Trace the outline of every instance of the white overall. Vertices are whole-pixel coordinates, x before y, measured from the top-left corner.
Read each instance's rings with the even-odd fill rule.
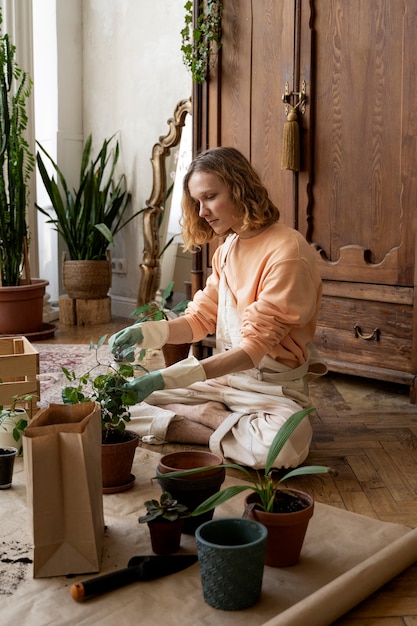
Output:
[[[234,462],[255,468],[263,468],[270,445],[278,429],[295,412],[310,405],[308,393],[308,380],[326,373],[327,367],[311,347],[308,361],[296,369],[292,369],[279,363],[270,357],[264,357],[258,367],[191,385],[187,388],[155,392],[142,404],[149,409],[146,430],[136,428],[148,443],[161,443],[164,439],[169,423],[176,418],[175,413],[154,406],[174,402],[190,405],[213,401],[222,402],[232,412],[210,438],[210,449],[224,457],[226,461]],[[223,351],[239,345],[241,340],[240,329],[241,323],[234,298],[227,284],[225,272],[221,271],[219,294],[218,317],[216,331],[217,351]],[[278,457],[276,467],[295,467],[304,461],[308,454],[312,436],[311,420],[309,415],[298,427]],[[221,267],[224,271],[229,246],[233,236],[224,243]],[[145,408],[138,413],[132,411],[132,427],[136,420],[145,418]]]

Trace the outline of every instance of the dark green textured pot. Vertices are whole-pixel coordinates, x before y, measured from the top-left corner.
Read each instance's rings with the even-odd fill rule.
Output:
[[[246,609],[254,605],[259,601],[262,587],[267,531],[263,525],[257,522],[242,518],[223,518],[206,522],[197,529],[196,536],[197,552],[200,566],[201,578],[204,599],[206,603],[215,608],[229,611]]]

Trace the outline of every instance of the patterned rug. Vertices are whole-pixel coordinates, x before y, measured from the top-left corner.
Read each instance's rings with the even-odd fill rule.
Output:
[[[32,343],[39,353],[39,376],[41,397],[38,406],[44,407],[51,403],[62,403],[61,390],[68,382],[61,368],[64,367],[78,376],[97,366],[96,350],[90,350],[89,344],[56,344]],[[149,350],[142,364],[148,370],[164,367],[162,352],[158,350]],[[99,349],[98,355],[101,366],[95,369],[95,375],[106,370],[109,364],[113,362],[113,357],[106,344]]]
[[[44,406],[49,402],[61,402],[61,390],[66,380],[62,367],[66,368],[70,371],[74,371],[79,374],[83,371],[87,371],[89,365],[94,363],[95,359],[95,352],[90,350],[88,344],[57,344],[33,343],[34,346],[39,353],[39,379],[40,383],[41,397],[39,405]]]

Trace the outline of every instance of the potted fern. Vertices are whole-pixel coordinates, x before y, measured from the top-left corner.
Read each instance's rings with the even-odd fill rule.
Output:
[[[29,201],[29,183],[34,167],[35,160],[25,135],[28,122],[28,114],[27,110],[32,87],[32,79],[16,62],[16,49],[10,40],[9,35],[0,31],[0,304],[2,313],[0,319],[0,334],[26,334],[35,333],[42,330],[43,301],[48,281],[31,277],[28,249],[29,237],[27,222],[27,212]],[[0,11],[0,27],[4,21]]]
[[[131,194],[127,191],[125,174],[117,175],[116,170],[120,154],[119,142],[113,136],[104,140],[96,156],[92,155],[93,139],[90,133],[83,147],[78,187],[71,190],[64,174],[58,165],[38,141],[39,150],[36,156],[39,172],[52,205],[54,213],[36,204],[38,210],[47,217],[48,221],[59,234],[66,245],[69,256],[64,251],[62,263],[62,270],[64,287],[70,298],[97,299],[106,297],[111,284],[111,262],[108,249],[116,234],[144,210],[139,210],[129,217],[127,215],[131,200]],[[53,173],[49,174],[46,163],[52,165]]]

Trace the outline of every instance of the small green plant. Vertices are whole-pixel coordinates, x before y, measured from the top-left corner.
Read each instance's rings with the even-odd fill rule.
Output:
[[[34,394],[23,394],[21,395],[14,395],[11,399],[12,401],[10,407],[5,407],[0,405],[0,428],[8,433],[11,430],[13,438],[16,442],[20,442],[24,431],[28,425],[31,415],[28,414],[24,404],[28,404],[31,408],[31,403],[34,397]],[[19,450],[20,455],[22,451],[22,445]],[[23,406],[17,407],[18,402]]]
[[[167,492],[162,492],[159,502],[154,499],[143,502],[147,510],[147,514],[138,518],[138,523],[148,523],[158,518],[161,518],[171,522],[181,518],[189,517],[190,513],[185,505],[180,504],[177,500],[173,499],[171,495]]]
[[[321,474],[333,472],[331,468],[324,466],[301,466],[289,471],[282,476],[279,471],[274,469],[273,465],[281,451],[293,432],[305,417],[315,409],[311,407],[293,414],[283,425],[277,433],[268,452],[264,472],[258,471],[252,472],[240,465],[231,463],[218,466],[238,470],[244,473],[251,484],[226,487],[206,500],[191,513],[194,516],[203,514],[213,509],[243,491],[250,490],[258,495],[259,501],[256,506],[266,512],[274,512],[276,497],[280,490],[280,486],[284,481],[294,477],[310,474]],[[212,470],[214,466],[206,466],[208,467],[169,473],[163,477],[178,477],[198,472]]]
[[[160,300],[144,304],[133,311],[130,316],[135,318],[136,323],[148,321],[157,321],[164,320],[175,317],[183,312],[188,304],[188,300],[183,300],[170,309],[166,309],[166,304],[173,292],[174,287],[174,283],[172,280],[164,289]]]
[[[171,319],[176,317],[184,312],[188,304],[189,300],[182,300],[170,309],[166,308],[167,301],[173,292],[174,286],[174,281],[171,281],[165,288],[160,299],[142,305],[133,311],[130,316],[135,318],[135,323],[140,323],[148,321],[158,321]],[[125,350],[115,354],[115,359],[125,360],[126,358]],[[143,349],[139,352],[138,359],[139,362],[144,359],[147,349]],[[133,350],[131,348],[127,350]]]
[[[82,156],[78,189],[70,191],[62,171],[43,147],[37,142],[41,152],[48,158],[56,173],[57,179],[49,175],[40,152],[37,153],[37,165],[54,210],[53,214],[38,205],[37,209],[48,218],[48,223],[52,224],[67,245],[71,260],[106,260],[107,247],[112,243],[115,235],[139,214],[143,212],[143,208],[127,219],[123,220],[131,200],[131,195],[126,189],[125,174],[115,178],[115,170],[120,154],[118,141],[112,146],[114,136],[104,140],[98,155],[93,160],[91,156],[92,146],[92,135],[90,134],[85,143]]]
[[[62,370],[66,378],[71,384],[63,388],[61,395],[64,404],[76,404],[82,402],[95,401],[101,406],[102,438],[104,443],[120,439],[126,427],[126,423],[130,421],[130,413],[129,406],[137,403],[136,393],[132,390],[124,388],[129,378],[134,376],[135,369],[139,368],[146,372],[145,368],[138,363],[133,363],[134,357],[134,351],[124,351],[124,362],[103,364],[99,359],[98,352],[108,338],[106,334],[99,339],[96,346],[91,340],[89,350],[95,350],[96,358],[96,363],[89,371],[79,376],[63,366]],[[95,369],[106,367],[106,372],[94,375]]]
[[[221,47],[221,23],[223,4],[221,0],[201,0],[198,4],[196,20],[195,25],[193,25],[193,4],[192,0],[187,0],[184,6],[186,11],[185,15],[184,26],[181,32],[182,43],[181,47],[184,63],[191,73],[194,82],[199,83],[206,81],[213,55],[216,54]]]

